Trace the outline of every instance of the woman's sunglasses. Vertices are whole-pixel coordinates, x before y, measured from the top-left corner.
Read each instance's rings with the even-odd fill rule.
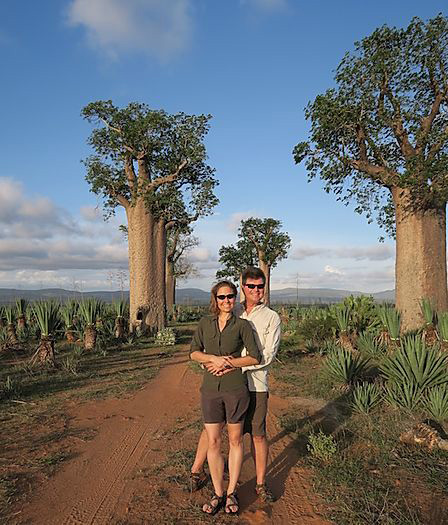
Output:
[[[246,287],[250,289],[254,289],[256,288],[260,290],[264,289],[265,288],[265,284],[245,284]]]
[[[225,300],[227,298],[229,300],[231,300],[235,298],[236,297],[235,294],[228,294],[226,295],[216,295],[217,299],[221,300]]]

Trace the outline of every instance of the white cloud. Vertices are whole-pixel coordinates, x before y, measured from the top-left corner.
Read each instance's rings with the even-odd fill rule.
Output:
[[[176,55],[188,46],[191,37],[192,23],[190,12],[190,0],[72,0],[68,10],[68,21],[70,25],[83,27],[86,31],[87,40],[93,48],[101,51],[112,58],[117,58],[123,54],[135,51],[150,55],[164,61]]]
[[[233,213],[230,217],[229,221],[227,223],[227,229],[232,232],[237,232],[240,226],[241,221],[253,217],[259,217],[257,216],[259,215],[254,212],[250,211],[245,211],[243,212],[239,212]]]
[[[82,218],[87,221],[91,222],[95,222],[101,220],[102,220],[101,210],[97,207],[89,206],[84,206],[80,208],[80,213]]]
[[[297,260],[303,260],[310,257],[326,256],[327,257],[343,258],[357,260],[383,261],[394,257],[394,250],[393,246],[384,244],[376,244],[378,245],[360,246],[344,246],[340,247],[322,246],[301,246],[292,251],[291,258]]]
[[[329,265],[326,265],[324,268],[324,272],[333,276],[343,276],[344,274],[343,272]]]

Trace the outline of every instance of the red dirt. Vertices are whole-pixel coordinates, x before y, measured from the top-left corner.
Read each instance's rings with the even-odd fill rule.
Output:
[[[66,464],[52,477],[36,489],[31,500],[22,505],[10,520],[11,524],[51,524],[86,525],[90,524],[185,523],[207,523],[207,518],[198,509],[207,496],[206,490],[192,495],[182,489],[182,484],[162,476],[162,467],[170,456],[188,448],[191,454],[200,430],[200,425],[188,425],[198,420],[199,389],[200,377],[189,368],[185,350],[172,359],[147,386],[131,398],[90,402],[69,407],[70,425],[80,429],[95,429],[97,433],[92,441],[80,442],[71,451],[77,456]],[[273,505],[261,505],[254,496],[254,468],[248,454],[245,459],[239,491],[242,515],[233,519],[221,513],[214,519],[214,523],[235,523],[259,525],[282,524],[320,525],[329,523],[320,516],[323,510],[322,503],[312,490],[308,471],[296,465],[300,453],[286,433],[279,428],[278,417],[288,407],[288,402],[272,395],[270,399],[269,429],[270,453],[269,479],[277,500]]]

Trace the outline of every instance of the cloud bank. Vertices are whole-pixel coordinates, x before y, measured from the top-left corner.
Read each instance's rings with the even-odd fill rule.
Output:
[[[83,28],[88,42],[91,47],[115,59],[131,52],[139,52],[156,58],[162,61],[167,61],[182,52],[190,43],[192,28],[192,20],[190,14],[190,0],[72,0],[67,13],[68,22],[70,26]]]

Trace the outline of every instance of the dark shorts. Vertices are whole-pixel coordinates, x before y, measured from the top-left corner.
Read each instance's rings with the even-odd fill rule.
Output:
[[[249,407],[247,411],[243,429],[243,434],[248,433],[257,436],[266,436],[266,420],[269,392],[249,392],[250,398]]]
[[[222,423],[226,422],[231,424],[243,422],[249,405],[249,393],[247,388],[228,392],[213,392],[201,391],[201,405],[204,423]]]

